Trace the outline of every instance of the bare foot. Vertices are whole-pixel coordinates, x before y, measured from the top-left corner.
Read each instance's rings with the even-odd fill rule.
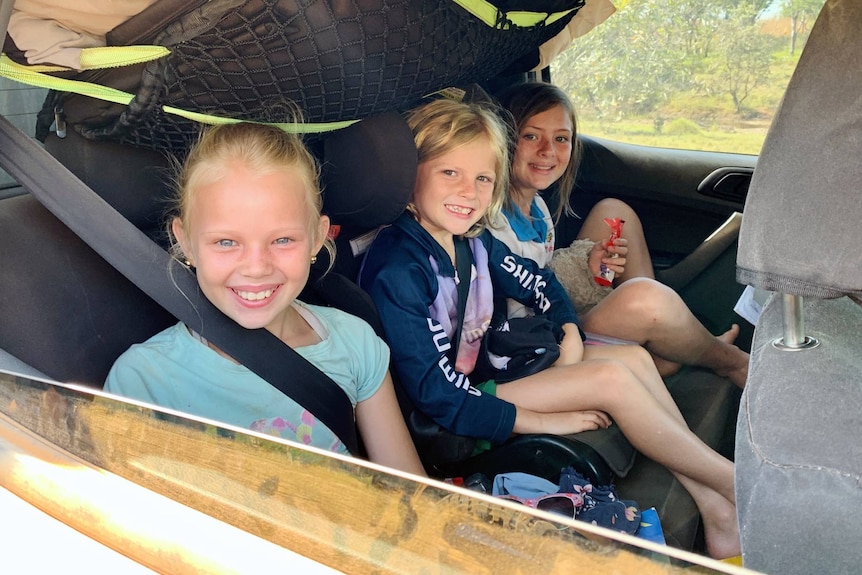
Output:
[[[735,341],[739,334],[740,329],[738,324],[733,324],[730,329],[718,336],[716,338],[728,344],[734,344]]]
[[[707,552],[710,557],[717,559],[723,559],[740,555],[741,549],[736,510],[736,506],[717,494],[714,502],[710,504],[709,508],[701,511],[704,529],[704,534]]]
[[[727,363],[733,367],[715,370],[718,375],[729,378],[736,385],[740,388],[744,389],[748,374],[749,355],[734,345],[734,343],[739,334],[740,329],[738,324],[733,324],[731,328],[715,338],[725,344],[724,352],[728,355]]]

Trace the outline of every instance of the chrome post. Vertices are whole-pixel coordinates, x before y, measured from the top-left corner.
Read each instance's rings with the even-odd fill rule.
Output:
[[[783,337],[773,341],[773,346],[779,349],[787,351],[795,351],[817,347],[820,343],[817,339],[806,336],[805,332],[803,306],[803,299],[801,296],[789,294],[782,294],[783,326]]]
[[[785,346],[795,348],[801,347],[805,343],[803,306],[803,301],[801,296],[786,294],[782,294],[783,302],[783,315],[784,331],[783,342]]]

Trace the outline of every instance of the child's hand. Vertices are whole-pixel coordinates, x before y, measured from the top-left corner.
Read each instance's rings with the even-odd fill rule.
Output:
[[[596,242],[591,251],[588,257],[588,265],[591,272],[594,276],[599,275],[601,268],[601,264],[604,264],[618,276],[624,272],[626,260],[626,256],[628,251],[627,245],[628,241],[624,238],[619,238],[613,241],[612,245],[605,247],[606,242]]]
[[[520,434],[531,433],[545,433],[557,435],[567,435],[575,433],[609,427],[612,423],[610,416],[605,412],[597,410],[588,410],[569,412],[543,413],[534,411],[521,407],[517,407],[515,423],[513,431]]]
[[[543,425],[544,432],[556,435],[565,435],[603,428],[607,428],[611,425],[612,421],[609,415],[603,411],[592,410],[543,414]]]
[[[569,323],[562,326],[564,336],[560,344],[560,356],[553,365],[558,366],[571,365],[580,362],[583,357],[584,349],[579,330],[575,324]]]

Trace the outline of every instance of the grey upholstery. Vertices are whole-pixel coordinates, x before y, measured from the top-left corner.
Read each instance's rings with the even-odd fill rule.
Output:
[[[753,179],[744,214],[740,240],[737,278],[743,283],[776,292],[766,304],[755,328],[749,377],[739,413],[735,454],[737,500],[744,566],[768,573],[858,573],[862,564],[862,521],[855,516],[862,505],[862,442],[859,437],[862,420],[862,240],[862,102],[862,4],[856,0],[828,0],[820,14],[765,143]]]
[[[851,294],[862,297],[862,238],[860,190],[862,183],[862,101],[859,97],[862,74],[862,6],[859,2],[830,0],[826,3],[809,39],[766,140],[753,176],[742,225],[738,258],[739,278],[744,283],[783,293],[830,298]]]

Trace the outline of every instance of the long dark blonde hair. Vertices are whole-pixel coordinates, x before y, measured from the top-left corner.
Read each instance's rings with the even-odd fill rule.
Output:
[[[574,215],[569,203],[581,155],[581,144],[577,137],[577,119],[574,105],[564,91],[552,84],[535,81],[531,81],[511,86],[498,95],[499,102],[509,113],[514,123],[516,138],[519,138],[521,129],[530,118],[558,106],[562,107],[571,119],[573,130],[571,158],[565,171],[557,182],[557,193],[558,203],[553,219],[558,223],[563,214]],[[507,198],[506,202],[512,202],[511,198]]]

